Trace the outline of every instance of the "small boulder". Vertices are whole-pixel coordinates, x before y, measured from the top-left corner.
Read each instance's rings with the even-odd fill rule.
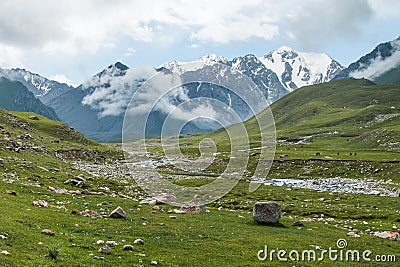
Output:
[[[207,211],[205,206],[197,196],[193,198],[194,199],[182,205],[183,206],[179,209],[185,213],[190,214],[198,214],[202,212],[206,212]]]
[[[144,240],[142,239],[136,239],[135,241],[134,239],[134,244],[137,245],[144,245]]]
[[[47,207],[45,208],[49,207],[49,205],[46,201],[42,200],[36,200],[38,201],[33,201],[32,204],[34,206],[43,207]]]
[[[296,222],[292,223],[292,226],[299,227],[299,226],[303,226],[304,224],[303,223],[299,221],[294,221]]]
[[[132,245],[126,244],[128,245],[124,245],[123,248],[124,251],[134,251],[134,246]]]
[[[154,260],[151,260],[150,265],[158,265],[158,262]]]
[[[71,212],[71,214],[80,215],[81,215],[81,212],[80,211],[76,209],[72,209]]]
[[[80,211],[80,215],[91,218],[96,219],[96,218],[100,218],[102,217],[98,214],[99,213],[93,210],[86,210],[81,212]]]
[[[34,120],[40,120],[37,116],[33,115],[29,117],[29,119]]]
[[[106,241],[106,245],[110,247],[115,246],[116,246],[119,244],[115,241]]]
[[[7,190],[6,193],[10,195],[17,196],[17,194],[15,190]]]
[[[112,211],[109,216],[111,218],[125,218],[127,217],[127,213],[120,207],[118,207]]]
[[[41,233],[52,236],[56,235],[55,234],[52,230],[48,229],[43,229]]]
[[[0,254],[9,255],[10,255],[10,252],[9,252],[5,250],[0,250]]]
[[[278,203],[271,201],[267,201],[269,202],[257,202],[254,204],[253,213],[253,217],[254,221],[260,224],[271,224],[278,223],[280,218],[282,214],[281,207]]]
[[[100,248],[99,248],[98,252],[104,254],[111,254],[111,250],[109,246],[105,246]]]

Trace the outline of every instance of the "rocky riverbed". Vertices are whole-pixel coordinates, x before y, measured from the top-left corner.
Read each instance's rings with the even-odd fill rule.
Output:
[[[395,183],[390,180],[379,180],[379,181],[371,179],[353,179],[336,177],[334,178],[326,178],[304,179],[279,179],[259,178],[253,179],[254,182],[268,185],[310,189],[318,191],[324,191],[355,194],[364,194],[384,196],[388,196],[392,197],[396,196],[396,187],[400,187],[398,183]]]

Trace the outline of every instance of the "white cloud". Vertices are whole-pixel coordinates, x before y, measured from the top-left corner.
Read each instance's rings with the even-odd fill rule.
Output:
[[[23,67],[22,58],[22,53],[20,49],[10,46],[5,45],[0,43],[0,67],[6,68],[19,67]]]
[[[361,30],[373,17],[373,10],[366,0],[310,0],[299,2],[294,9],[290,7],[285,23],[295,40],[305,49],[313,49],[322,47],[328,43],[338,39],[353,38],[359,34]]]
[[[146,79],[156,72],[153,68],[143,66],[132,69],[128,69],[125,75],[121,76],[113,76],[111,72],[106,74],[100,78],[93,77],[95,78],[84,83],[84,89],[90,87],[95,87],[94,91],[83,98],[82,104],[91,106],[94,109],[99,110],[98,117],[110,116],[117,116],[123,114],[139,84],[141,80]]]
[[[64,83],[71,86],[75,87],[78,85],[76,84],[66,77],[66,75],[62,74],[54,74],[56,75],[52,75],[48,78],[51,80],[58,81],[56,82]]]
[[[253,38],[259,38],[267,41],[279,37],[281,32],[287,37],[309,48],[315,46],[320,47],[332,40],[355,36],[374,14],[378,17],[399,17],[400,1],[394,0],[316,0],[294,1],[258,0],[234,0],[194,1],[178,0],[174,1],[152,0],[145,1],[135,0],[127,1],[81,0],[35,0],[22,2],[13,0],[1,0],[0,5],[0,53],[0,57],[9,54],[17,55],[16,64],[29,49],[52,55],[76,56],[97,53],[100,49],[117,47],[120,40],[130,38],[132,42],[177,43],[191,39],[197,43],[225,44],[236,41],[247,41]],[[5,51],[4,47],[13,48],[13,52]],[[14,64],[11,59],[2,60]]]
[[[390,57],[383,59],[379,57],[375,59],[371,62],[370,63],[368,67],[362,70],[355,72],[350,73],[350,76],[354,78],[360,78],[373,79],[378,77],[388,71],[400,65],[400,41],[393,41],[392,44],[394,46],[396,50]]]
[[[400,15],[400,1],[396,0],[368,0],[368,2],[371,7],[374,11],[374,12],[377,17],[386,19],[390,17],[398,18]]]

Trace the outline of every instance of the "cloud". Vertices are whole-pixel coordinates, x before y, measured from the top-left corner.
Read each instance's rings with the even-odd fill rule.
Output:
[[[18,67],[22,67],[24,66],[22,62],[22,52],[18,49],[14,47],[5,45],[0,43],[0,67],[7,68]]]
[[[400,64],[400,40],[396,40],[398,41],[393,41],[392,44],[395,50],[391,56],[384,59],[380,56],[372,60],[368,66],[366,66],[366,68],[362,70],[350,73],[350,76],[354,78],[361,78],[372,79],[376,78],[390,70],[399,66]]]
[[[327,0],[311,0],[307,1],[299,2],[298,9],[288,13],[287,18],[287,26],[291,35],[298,41],[303,48],[313,49],[322,47],[333,40],[345,38],[353,38],[361,32],[361,28],[371,20],[373,16],[373,11],[367,0],[360,0]]]
[[[124,113],[134,93],[137,89],[141,82],[156,72],[153,68],[143,66],[132,69],[128,69],[125,75],[119,76],[115,76],[115,72],[106,72],[104,76],[99,77],[97,76],[90,80],[84,83],[84,89],[95,88],[94,91],[84,97],[81,104],[88,105],[94,109],[99,111],[98,115],[99,117],[112,116],[117,116]]]
[[[57,74],[50,76],[49,79],[52,80],[62,83],[64,83],[71,86],[75,87],[78,86],[78,85],[74,83],[63,74]]]
[[[94,52],[103,47],[115,47],[118,38],[129,37],[134,41],[147,42],[155,42],[170,38],[179,31],[187,33],[184,38],[223,43],[238,40],[246,40],[254,36],[269,40],[278,33],[278,26],[271,24],[276,20],[263,1],[256,0],[240,1],[229,1],[225,0],[215,1],[211,4],[204,1],[190,1],[178,0],[173,3],[159,0],[139,1],[103,1],[89,0],[85,1],[71,0],[64,0],[54,1],[50,0],[34,1],[28,1],[22,5],[19,1],[5,0],[0,2],[0,43],[13,46],[20,49],[33,48],[40,49],[49,53],[60,53],[68,55],[74,55],[84,52]]]
[[[2,0],[0,4],[0,50],[0,58],[9,54],[18,55],[14,63],[11,59],[6,60],[8,65],[20,63],[26,53],[38,52],[42,55],[77,56],[98,53],[101,49],[118,47],[122,40],[126,41],[161,44],[174,44],[191,41],[203,47],[204,43],[217,45],[240,41],[245,42],[255,38],[267,41],[281,37],[290,39],[309,49],[323,46],[333,40],[353,37],[360,33],[362,28],[374,17],[399,17],[400,2],[396,0],[312,0],[300,1],[252,0],[236,0],[192,1],[180,0],[172,1],[154,0],[142,1],[138,0],[122,1],[88,0],[84,1],[74,0],[36,0],[28,1]],[[132,52],[127,51],[127,56]],[[4,47],[9,48],[6,52]]]

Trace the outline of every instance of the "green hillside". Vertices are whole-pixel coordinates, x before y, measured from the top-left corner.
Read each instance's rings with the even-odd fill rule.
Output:
[[[359,80],[350,79],[346,80],[340,80],[301,88],[284,97],[272,105],[271,109],[275,119],[275,124],[280,138],[289,137],[300,137],[305,135],[314,134],[328,133],[336,131],[341,135],[363,134],[372,130],[382,128],[387,125],[390,129],[399,130],[400,118],[395,115],[400,113],[400,87],[396,85],[376,85],[367,80]],[[389,114],[395,114],[392,118],[384,123],[380,123],[376,118]],[[256,120],[252,119],[244,124],[251,130]]]
[[[274,103],[271,108],[275,121],[277,143],[275,157],[269,176],[273,178],[314,177],[336,177],[386,179],[400,180],[400,87],[396,85],[377,85],[367,80],[346,79],[300,88]],[[226,131],[222,129],[215,132],[181,137],[181,143],[187,145],[180,149],[188,155],[199,155],[198,144],[204,138],[212,138],[217,143],[218,151],[222,153],[219,157],[230,150],[230,142]],[[257,163],[260,152],[260,128],[254,117],[244,123],[249,137],[243,136],[230,141],[239,143],[248,139],[251,147],[255,149],[248,165],[251,173]],[[222,172],[228,161],[226,157],[213,163],[208,170]],[[258,115],[261,119],[269,113],[264,111]],[[231,128],[240,127],[234,124]],[[376,170],[380,172],[372,172],[371,169]],[[274,127],[267,127],[270,131]],[[304,171],[311,168],[313,171]]]
[[[386,72],[375,78],[374,77],[374,82],[378,84],[400,84],[400,65]]]

